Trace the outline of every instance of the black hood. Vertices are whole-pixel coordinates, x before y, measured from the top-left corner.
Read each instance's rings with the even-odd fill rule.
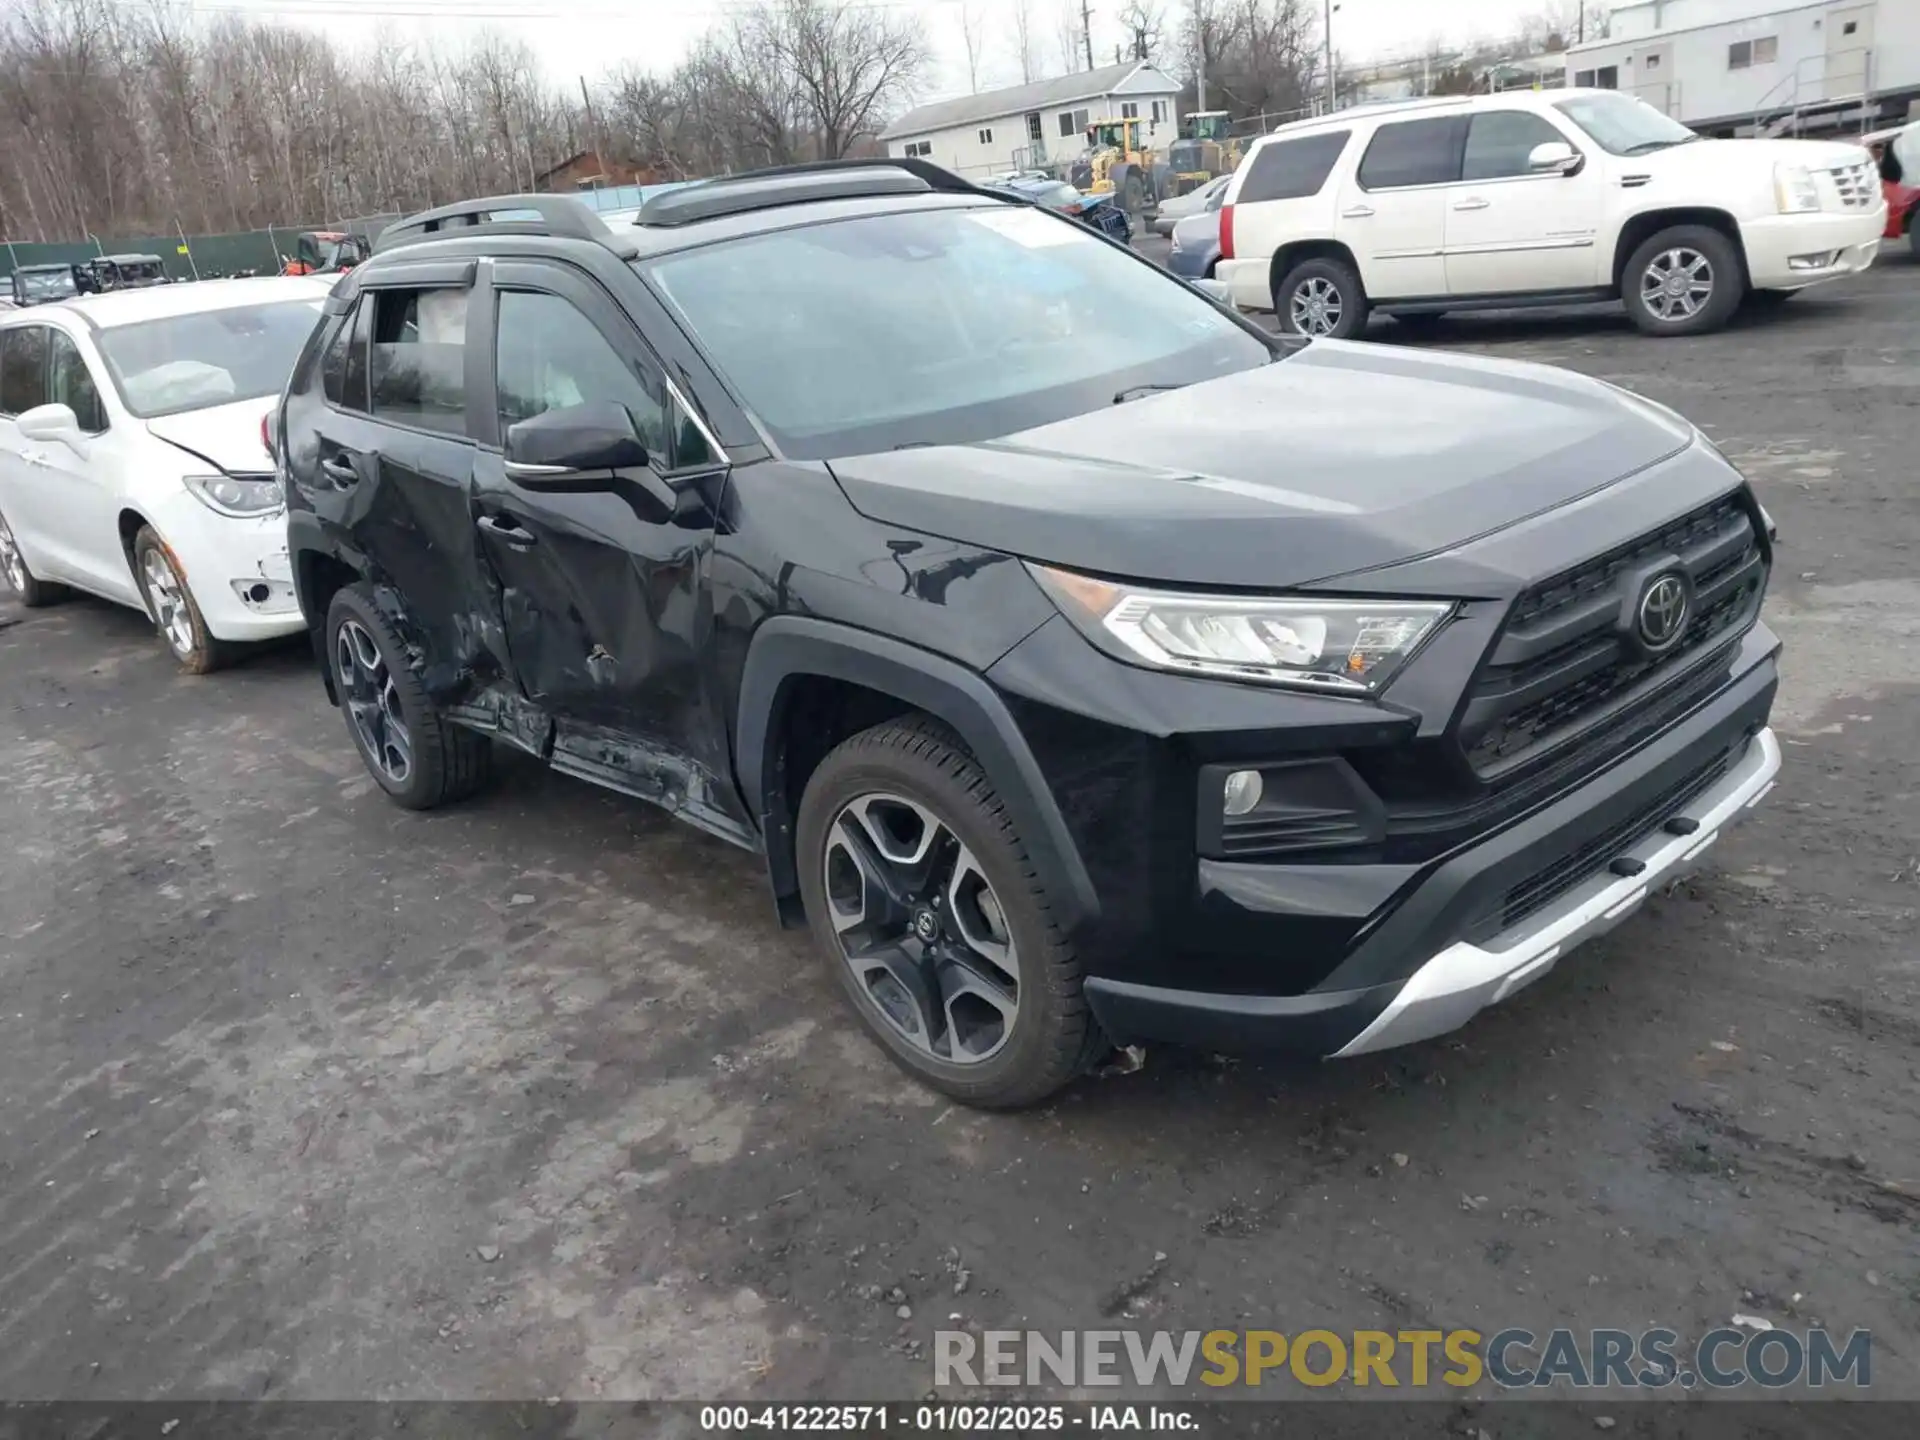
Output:
[[[834,460],[830,465],[855,509],[879,522],[1063,566],[1142,580],[1255,588],[1291,587],[1447,550],[1607,486],[1687,447],[1693,431],[1670,413],[1579,375],[1551,368],[1385,346],[1319,340],[1284,361],[978,444],[920,448]]]

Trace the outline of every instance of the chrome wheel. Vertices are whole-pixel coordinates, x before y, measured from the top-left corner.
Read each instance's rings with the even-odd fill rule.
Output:
[[[143,576],[156,623],[163,637],[176,656],[184,660],[190,658],[195,650],[194,628],[185,586],[164,553],[159,548],[149,547],[144,552],[142,559]]]
[[[1641,275],[1640,290],[1642,303],[1651,314],[1664,321],[1682,321],[1692,318],[1707,304],[1712,295],[1715,279],[1709,259],[1698,250],[1684,246],[1666,250],[1654,256]]]
[[[24,594],[27,587],[27,571],[20,553],[4,517],[0,517],[0,574],[4,574],[7,583],[16,594]]]
[[[924,805],[892,793],[862,794],[844,806],[828,827],[823,864],[827,907],[842,956],[860,990],[889,1029],[915,1050],[942,1062],[964,1065],[982,1063],[1003,1049],[1018,1018],[1019,960],[1003,908],[978,861],[956,834]]]
[[[389,668],[369,633],[357,622],[347,618],[336,631],[336,666],[343,699],[366,756],[395,785],[405,785],[413,769],[412,739],[402,714],[398,690]]]
[[[1338,288],[1328,279],[1315,275],[1295,287],[1290,298],[1290,313],[1292,324],[1298,333],[1313,336],[1330,336],[1338,326],[1344,312],[1344,300]]]

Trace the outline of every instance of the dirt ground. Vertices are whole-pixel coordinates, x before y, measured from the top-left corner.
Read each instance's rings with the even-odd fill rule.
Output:
[[[1776,317],[1698,341],[1648,342],[1608,312],[1452,320],[1426,342],[1570,366],[1646,393],[1694,418],[1753,479],[1784,533],[1768,617],[1789,645],[1778,719],[1789,759],[1779,788],[1694,881],[1454,1037],[1403,1052],[1317,1066],[1231,1062],[1157,1049],[1139,1074],[1086,1082],[1038,1113],[994,1118],[951,1107],[898,1074],[856,1029],[803,937],[778,930],[753,860],[635,803],[514,763],[491,795],[439,815],[403,814],[376,792],[297,646],[205,680],[178,675],[138,615],[83,599],[33,614],[0,604],[0,1398],[920,1397],[931,1385],[930,1333],[956,1315],[975,1327],[1670,1327],[1692,1338],[1740,1313],[1873,1332],[1876,1391],[1920,1396],[1920,961],[1920,800],[1912,755],[1920,727],[1920,267],[1896,253],[1864,278],[1798,298]]]

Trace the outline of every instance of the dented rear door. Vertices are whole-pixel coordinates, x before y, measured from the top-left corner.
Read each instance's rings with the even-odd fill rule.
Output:
[[[468,315],[476,265],[471,261],[439,261],[386,268],[362,290],[353,313],[329,340],[323,364],[324,403],[314,407],[314,453],[290,458],[304,470],[313,505],[330,525],[346,532],[355,560],[419,657],[423,683],[437,704],[456,704],[499,670],[497,598],[487,585],[471,518],[476,444],[470,427]]]
[[[720,458],[679,406],[638,329],[595,280],[555,261],[496,261],[490,268],[491,291],[485,310],[491,337],[495,439],[478,450],[475,525],[500,586],[500,604],[512,671],[526,699],[552,717],[554,767],[654,800],[738,841],[751,834],[730,777],[725,724],[710,702],[704,661],[711,635],[709,580],[715,521],[727,476]],[[609,399],[626,406],[648,451],[648,465],[533,485],[509,477],[500,447],[511,424],[551,409]]]

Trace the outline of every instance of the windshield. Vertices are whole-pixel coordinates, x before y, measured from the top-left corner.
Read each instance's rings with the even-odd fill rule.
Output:
[[[34,300],[47,300],[74,296],[79,292],[71,269],[34,272],[24,271],[17,274],[15,278],[23,297]]]
[[[1184,284],[1111,245],[1075,222],[1024,206],[924,210],[859,218],[752,236],[641,262],[639,268],[677,311],[712,362],[789,457],[823,459],[915,445],[980,442],[1112,405],[1121,392],[1144,385],[1180,386],[1272,361],[1274,349]]]
[[[199,312],[102,329],[95,338],[127,409],[137,417],[151,418],[279,394],[320,313],[322,302],[316,299]]]
[[[1606,150],[1617,155],[1638,154],[1699,139],[1694,132],[1644,102],[1630,96],[1615,94],[1582,95],[1558,102],[1556,106]]]

